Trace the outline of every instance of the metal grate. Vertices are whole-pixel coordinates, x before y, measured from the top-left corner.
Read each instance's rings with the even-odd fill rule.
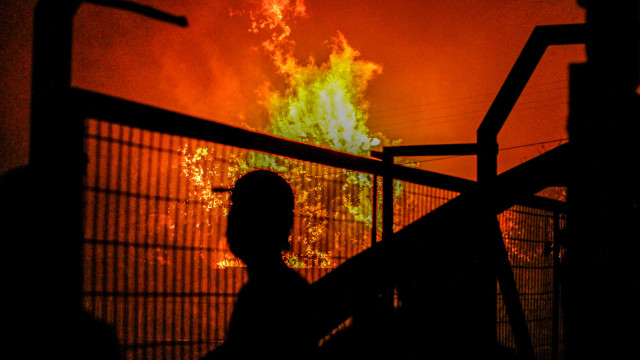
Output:
[[[245,268],[228,250],[225,238],[227,194],[209,192],[212,187],[229,187],[242,174],[259,165],[280,170],[292,185],[297,199],[291,250],[285,260],[311,282],[371,245],[373,236],[379,238],[379,226],[373,227],[374,213],[380,214],[381,196],[373,197],[377,188],[372,175],[171,135],[158,133],[96,120],[87,120],[86,124],[85,149],[89,159],[85,188],[84,303],[86,308],[98,317],[114,325],[127,358],[197,358],[223,341],[225,328],[237,293],[246,280]],[[398,228],[410,223],[452,198],[458,193],[405,182],[398,182],[396,203]]]
[[[514,206],[499,216],[504,241],[509,257],[537,360],[556,359],[562,352],[561,332],[559,327],[562,317],[559,300],[559,262],[562,256],[557,234],[565,227],[565,216],[554,212],[520,206]],[[508,317],[501,295],[499,293],[497,321],[498,342],[509,347],[515,348]]]
[[[98,120],[86,120],[85,149],[89,159],[85,187],[84,258],[84,305],[88,311],[115,326],[126,359],[196,359],[222,342],[237,293],[247,279],[244,267],[227,249],[225,234],[228,194],[208,191],[214,187],[229,187],[244,173],[256,167],[276,169],[286,177],[296,193],[296,208],[291,250],[284,259],[311,282],[381,239],[381,177],[342,168],[327,166],[195,139],[145,130]],[[551,212],[516,206],[500,215],[500,221],[526,317],[538,359],[553,359],[554,341],[561,341],[559,323],[557,290],[554,286],[554,233],[564,226],[564,219]],[[454,191],[397,180],[395,186],[394,221],[397,231],[460,194]],[[498,342],[508,347],[515,347],[500,295],[497,306]]]

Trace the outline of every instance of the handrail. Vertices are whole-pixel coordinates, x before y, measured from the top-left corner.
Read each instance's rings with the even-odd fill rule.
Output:
[[[536,26],[513,66],[477,130],[477,141],[479,148],[478,165],[477,169],[479,183],[490,182],[497,174],[497,136],[508,117],[542,57],[549,46],[556,45],[584,44],[587,36],[587,26],[583,24],[564,24],[562,25],[552,25]]]
[[[75,260],[67,265],[73,274],[72,279],[64,279],[72,284],[68,291],[63,291],[57,296],[71,307],[82,308],[83,272],[82,250],[83,228],[83,196],[82,177],[86,171],[86,163],[83,151],[83,127],[68,96],[71,84],[73,43],[73,19],[83,0],[39,0],[34,8],[31,99],[29,166],[52,175],[46,179],[49,185],[64,193],[65,201],[57,204],[59,213],[64,214],[64,220],[59,222],[59,228],[49,229],[51,236],[50,241],[58,241],[65,246],[60,248],[70,253],[75,253]],[[128,1],[102,1],[102,5],[119,7],[161,20],[186,26],[186,20],[143,5],[138,5]]]
[[[189,25],[185,16],[177,16],[154,8],[150,6],[139,4],[131,1],[119,0],[82,0],[82,2],[102,6],[114,8],[133,12],[138,14],[144,16],[183,27]]]
[[[479,127],[477,131],[478,154],[477,161],[477,180],[485,196],[483,200],[486,211],[497,211],[501,204],[495,199],[498,187],[503,192],[503,188],[498,186],[497,164],[498,148],[497,138],[499,133],[546,50],[551,45],[585,44],[587,33],[585,24],[567,24],[565,25],[551,25],[535,27],[530,37],[525,45]],[[504,293],[508,292],[505,302],[511,309],[510,319],[515,340],[521,357],[527,359],[535,359],[534,351],[524,315],[521,308],[518,293],[513,281],[513,276],[509,262],[506,258],[504,245],[501,241],[498,245],[498,259],[501,266],[498,267],[498,277],[505,283],[502,289]],[[511,173],[500,176],[500,180],[509,177]],[[502,185],[506,185],[510,183],[501,181]],[[529,169],[531,165],[523,167]]]
[[[393,160],[395,156],[412,155],[473,154],[477,155],[477,187],[453,200],[440,209],[453,206],[466,199],[482,197],[481,203],[485,211],[491,214],[504,210],[506,205],[513,203],[515,197],[541,185],[540,180],[550,180],[542,176],[531,174],[531,170],[540,171],[540,165],[556,164],[566,151],[553,151],[497,177],[497,161],[498,151],[497,136],[520,96],[547,48],[552,45],[580,44],[586,42],[586,25],[582,24],[537,26],[533,31],[479,127],[477,131],[477,144],[427,145],[403,147],[389,147],[376,156],[383,159],[383,239],[390,239],[393,235],[393,180],[396,176],[393,172]],[[496,274],[501,285],[519,354],[524,359],[535,359],[535,354],[515,283],[504,243],[500,240],[496,245],[498,266]],[[513,184],[513,179],[523,179],[523,174],[531,175],[526,184]],[[487,256],[493,256],[489,250]],[[500,187],[500,193],[495,192]]]
[[[556,45],[584,44],[586,39],[586,24],[566,24],[564,25],[548,25],[535,27],[490,107],[477,131],[479,143],[486,137],[492,137],[497,136],[542,57],[549,46]]]
[[[79,88],[71,88],[69,97],[77,112],[83,118],[94,118],[137,128],[193,138],[257,151],[267,152],[300,160],[377,175],[383,175],[382,160],[365,157],[286,139],[263,133],[252,131],[138,103],[132,101]],[[423,185],[441,188],[458,192],[464,192],[476,186],[474,181],[429,171],[394,165],[393,170],[397,179]]]
[[[53,163],[49,149],[56,147],[56,135],[74,134],[78,132],[75,121],[67,121],[72,115],[69,110],[72,104],[66,96],[71,85],[73,33],[73,20],[77,11],[84,2],[133,12],[137,14],[180,26],[188,26],[185,16],[176,16],[156,9],[152,7],[125,0],[39,0],[34,9],[34,20],[32,76],[31,126],[30,131],[31,138],[29,162],[32,166],[47,166]],[[78,143],[68,142],[57,154],[58,159],[64,158],[63,165],[79,169],[83,167],[82,162],[78,155]]]
[[[57,134],[64,134],[68,137],[75,136],[82,127],[77,121],[92,117],[150,130],[172,129],[168,133],[224,143],[258,151],[265,151],[298,159],[380,175],[391,169],[397,179],[446,188],[464,193],[471,189],[477,189],[474,182],[436,173],[394,165],[385,169],[381,161],[352,155],[220,124],[84,90],[70,88],[71,68],[72,23],[75,12],[83,1],[79,0],[58,1],[40,0],[37,4],[34,25],[34,58],[32,110],[32,139],[30,163],[47,164],[50,157],[48,146]],[[583,42],[584,30],[582,25],[537,26],[478,130],[478,179],[485,179],[485,174],[495,173],[495,163],[496,137],[541,57],[548,46]],[[126,1],[89,0],[84,2],[130,10],[143,15],[182,26],[186,26],[186,19],[161,12],[151,8]],[[73,157],[82,146],[77,141],[70,144],[64,144],[62,162],[73,166],[77,165]],[[70,214],[71,223],[75,224],[71,238],[81,240],[81,213]],[[72,179],[76,198],[60,211],[73,211],[81,201],[78,181]],[[70,177],[77,175],[69,172]]]

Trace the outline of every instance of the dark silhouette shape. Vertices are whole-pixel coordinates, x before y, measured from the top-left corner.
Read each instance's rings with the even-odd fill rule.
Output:
[[[323,310],[331,309],[329,313],[345,317],[354,314],[354,326],[335,336],[322,346],[322,356],[330,352],[329,358],[413,359],[429,357],[459,359],[507,357],[497,353],[503,348],[495,346],[495,332],[491,331],[495,324],[495,302],[490,285],[495,284],[495,274],[484,255],[483,247],[493,248],[500,237],[500,230],[495,216],[485,216],[473,200],[456,202],[436,210],[394,234],[393,239],[383,241],[353,257],[312,285],[315,292],[321,294]],[[389,288],[396,289],[400,304],[397,309],[373,308],[369,305]],[[363,305],[374,310],[365,314],[357,309]]]
[[[60,235],[64,226],[64,215],[57,211],[61,201],[66,201],[60,197],[50,174],[44,174],[29,167],[22,167],[9,171],[0,178],[0,229],[3,241],[2,286],[4,303],[2,309],[3,326],[7,331],[3,332],[7,346],[0,349],[0,359],[37,359],[54,358],[116,360],[122,358],[114,330],[111,326],[96,319],[82,308],[80,302],[70,301],[77,294],[76,281],[79,277],[73,265],[78,254],[69,250],[69,241]]]
[[[486,247],[492,249],[501,236],[496,216],[486,216],[477,198],[458,201],[437,210],[396,233],[393,239],[381,242],[350,259],[311,285],[284,264],[280,251],[288,248],[288,239],[293,217],[293,196],[289,185],[276,174],[261,170],[247,174],[237,182],[233,190],[227,233],[230,248],[247,266],[249,281],[241,291],[228,330],[228,339],[223,345],[206,355],[205,359],[232,358],[267,358],[271,356],[301,356],[305,358],[340,359],[412,359],[428,357],[506,359],[515,357],[515,352],[495,344],[495,295],[491,291],[496,278]],[[320,347],[316,347],[317,342],[343,322],[351,318],[351,325],[325,339]],[[401,305],[394,309],[388,302],[390,291],[396,288]]]
[[[314,335],[312,329],[316,322],[314,313],[310,313],[312,299],[308,282],[283,262],[282,251],[289,249],[289,237],[293,224],[294,196],[290,185],[276,173],[265,170],[257,170],[248,173],[238,180],[232,190],[230,211],[228,217],[227,238],[230,250],[247,265],[249,280],[239,293],[229,325],[225,343],[206,355],[205,359],[215,358],[254,359],[276,358],[293,356],[307,359],[313,358],[317,348],[318,337]]]
[[[565,359],[621,359],[636,353],[640,330],[640,283],[638,254],[640,250],[640,178],[638,168],[640,161],[640,149],[637,138],[640,115],[640,97],[637,90],[640,83],[640,1],[601,1],[577,0],[578,4],[585,9],[586,26],[589,30],[585,45],[586,62],[569,65],[569,113],[567,128],[572,149],[566,165],[570,176],[567,183],[568,189],[567,235],[561,273],[562,279],[563,325]]]

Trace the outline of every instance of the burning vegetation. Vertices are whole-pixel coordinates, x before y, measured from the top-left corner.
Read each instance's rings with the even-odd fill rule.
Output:
[[[382,72],[382,66],[373,62],[361,59],[360,53],[349,45],[344,35],[339,32],[330,42],[331,54],[326,62],[318,65],[313,57],[302,63],[292,55],[296,44],[288,38],[292,31],[287,22],[291,17],[307,17],[305,3],[301,0],[264,0],[257,9],[249,11],[251,26],[248,30],[253,33],[269,32],[268,39],[261,44],[287,86],[283,91],[277,91],[270,82],[256,90],[268,114],[268,124],[264,131],[276,136],[362,156],[369,156],[370,151],[385,145],[398,144],[400,140],[391,141],[380,134],[373,134],[367,126],[369,105],[364,96],[368,85],[374,77]],[[212,192],[213,184],[222,177],[230,184],[250,170],[261,168],[277,171],[287,178],[296,193],[296,211],[300,222],[300,230],[292,242],[299,244],[296,251],[285,256],[288,264],[293,267],[333,267],[332,253],[318,249],[320,240],[327,231],[329,217],[348,218],[365,224],[369,227],[374,226],[372,196],[373,176],[337,169],[330,173],[318,174],[310,173],[308,165],[291,159],[255,152],[232,156],[224,165],[219,162],[213,148],[183,146],[181,168],[194,187],[189,196],[204,202],[208,210],[221,209],[226,214],[224,207],[228,202],[228,195]],[[222,259],[217,265],[236,264],[232,259]],[[371,243],[353,238],[363,248]],[[397,195],[403,190],[399,182],[396,187]],[[333,191],[327,187],[341,187],[341,191]],[[342,248],[345,244],[337,244],[336,249]]]

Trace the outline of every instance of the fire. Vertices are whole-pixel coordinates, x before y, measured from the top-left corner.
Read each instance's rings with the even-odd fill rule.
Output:
[[[250,14],[252,25],[249,31],[257,34],[261,29],[268,28],[271,30],[279,29],[280,33],[274,31],[271,41],[264,45],[276,44],[288,37],[291,32],[290,28],[286,23],[285,19],[290,13],[294,16],[306,16],[306,7],[303,0],[297,0],[293,6],[291,0],[263,0],[261,7],[261,12],[256,16],[253,11]]]
[[[217,261],[215,265],[215,268],[221,269],[233,267],[246,267],[242,261],[235,257],[231,256],[224,256],[222,259]]]
[[[224,208],[224,204],[227,202],[228,194],[215,192],[212,190],[218,183],[217,181],[223,174],[232,179],[238,178],[238,172],[242,170],[236,164],[235,158],[230,159],[229,163],[224,169],[219,161],[217,161],[215,148],[201,147],[191,147],[184,145],[178,150],[182,153],[181,164],[181,168],[183,173],[190,181],[195,189],[188,195],[192,198],[204,203],[208,211],[219,208]]]
[[[371,62],[358,59],[359,52],[350,47],[342,33],[332,40],[332,52],[328,62],[319,66],[311,59],[307,65],[299,65],[293,60],[286,60],[280,69],[289,87],[283,92],[267,92],[265,100],[270,116],[269,132],[277,136],[309,143],[367,157],[374,146],[381,145],[381,140],[371,134],[366,124],[368,104],[364,99],[364,92],[373,77],[381,72],[381,66]]]
[[[373,62],[361,59],[359,52],[349,45],[344,35],[339,32],[330,42],[331,55],[325,63],[319,64],[311,57],[303,64],[293,56],[295,44],[289,37],[292,31],[287,21],[294,17],[307,17],[303,0],[263,0],[258,9],[250,12],[251,26],[248,30],[253,33],[270,32],[262,45],[286,85],[286,89],[276,90],[269,82],[258,90],[261,104],[265,106],[269,117],[265,131],[276,136],[321,146],[361,156],[369,156],[371,150],[381,146],[400,143],[386,139],[382,134],[373,134],[367,126],[369,104],[365,98],[365,91],[374,77],[382,73],[382,66]],[[220,208],[225,201],[221,194],[210,191],[214,183],[225,170],[227,181],[233,181],[250,170],[260,168],[270,169],[281,173],[288,178],[296,193],[297,211],[302,223],[301,234],[295,239],[301,245],[302,253],[286,255],[285,259],[291,267],[334,267],[329,254],[315,249],[327,229],[329,216],[341,211],[356,221],[374,226],[372,197],[373,179],[371,175],[342,171],[321,175],[322,179],[317,179],[317,175],[308,174],[307,166],[302,162],[260,153],[251,153],[232,158],[225,169],[216,161],[213,148],[183,148],[182,170],[195,186],[194,197],[206,203],[208,209]],[[340,192],[332,198],[327,199],[327,188],[333,180],[343,184]],[[402,191],[399,183],[396,192]]]
[[[311,247],[307,247],[304,253],[300,256],[293,254],[286,254],[284,257],[285,262],[289,267],[294,268],[330,268],[335,267],[331,257],[331,253],[325,253],[321,251],[312,249]]]
[[[286,21],[286,15],[295,16],[306,16],[306,8],[302,0],[298,0],[293,7],[291,0],[264,0],[262,4],[262,16],[257,18],[252,16],[252,26],[251,31],[256,33],[261,29],[268,28],[273,31],[268,41],[263,42],[263,46],[272,59],[278,71],[284,78],[288,88],[283,92],[273,91],[268,83],[261,89],[263,102],[269,113],[269,121],[268,132],[288,139],[305,142],[363,156],[368,156],[372,148],[381,144],[381,140],[371,134],[366,124],[368,117],[368,103],[364,98],[365,90],[374,76],[382,72],[382,66],[373,62],[360,59],[360,53],[351,47],[342,33],[331,39],[331,54],[327,63],[317,65],[311,56],[306,64],[300,64],[292,54],[296,43],[288,39],[291,30]]]
[[[268,132],[277,136],[363,156],[369,156],[370,151],[382,145],[395,145],[401,141],[390,141],[381,134],[372,134],[367,125],[369,104],[365,99],[364,94],[371,80],[382,71],[382,66],[373,62],[360,59],[360,53],[349,45],[343,34],[339,32],[331,41],[331,55],[326,63],[319,65],[311,57],[306,64],[300,64],[293,54],[294,42],[287,39],[291,31],[283,15],[306,16],[305,7],[302,1],[297,1],[294,9],[289,1],[264,1],[262,6],[264,19],[259,21],[253,17],[252,31],[265,28],[265,24],[270,24],[269,29],[275,29],[263,46],[272,59],[278,71],[284,78],[287,87],[283,92],[273,90],[269,84],[261,88],[262,101],[269,114]],[[343,203],[357,220],[373,225],[370,192],[373,186],[372,177],[344,170]],[[268,168],[279,171],[291,171],[290,164],[277,163],[271,156],[260,156],[254,160],[254,166]]]

